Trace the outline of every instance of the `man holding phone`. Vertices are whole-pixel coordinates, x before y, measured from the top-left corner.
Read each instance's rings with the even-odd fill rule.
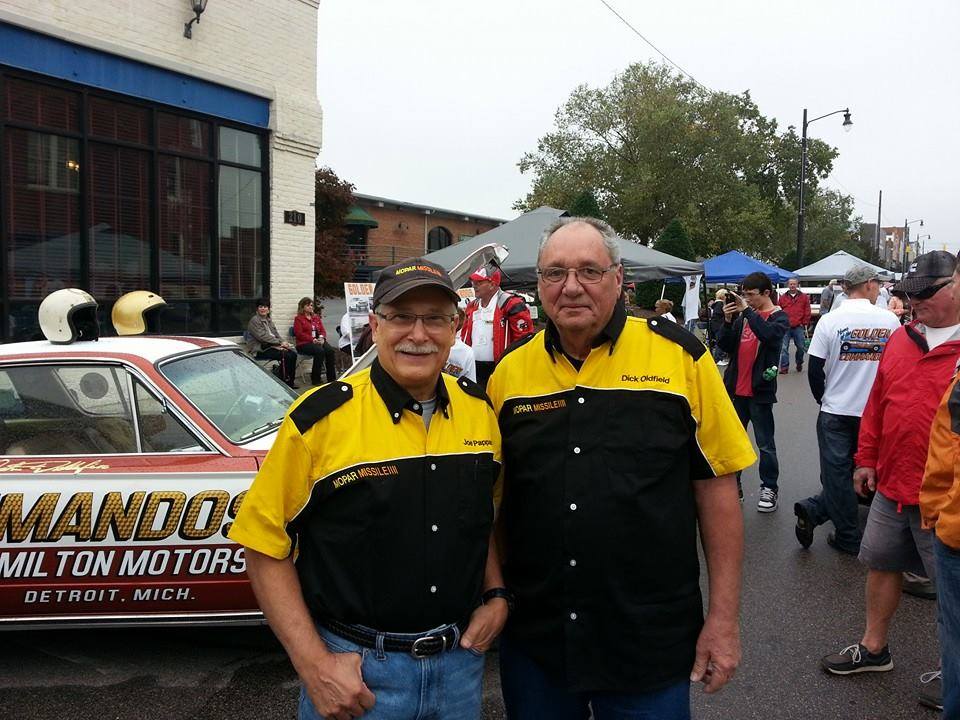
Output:
[[[775,431],[772,405],[776,402],[777,378],[781,346],[790,324],[787,315],[772,301],[773,289],[771,281],[765,274],[758,272],[747,275],[742,282],[743,297],[733,292],[728,292],[724,309],[724,323],[718,336],[718,346],[731,356],[724,375],[724,383],[744,428],[752,421],[760,456],[759,469],[761,485],[757,508],[759,512],[769,513],[777,510],[779,469],[775,440]]]

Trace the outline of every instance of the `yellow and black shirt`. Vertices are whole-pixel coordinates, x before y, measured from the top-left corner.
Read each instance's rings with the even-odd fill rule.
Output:
[[[494,491],[500,468],[500,440],[496,418],[483,391],[470,381],[441,374],[437,387],[437,407],[426,429],[418,403],[376,361],[370,369],[320,388],[300,398],[290,409],[228,535],[240,544],[281,560],[293,553],[305,600],[314,616],[391,632],[416,632],[467,619],[479,601],[494,509]]]
[[[757,460],[709,354],[695,337],[668,320],[628,318],[620,304],[579,370],[563,352],[552,324],[502,358],[487,387],[503,436],[504,475],[502,519],[504,574],[517,602],[506,631],[544,669],[573,691],[645,692],[689,677],[703,615],[697,548],[697,512],[692,481],[734,473]]]

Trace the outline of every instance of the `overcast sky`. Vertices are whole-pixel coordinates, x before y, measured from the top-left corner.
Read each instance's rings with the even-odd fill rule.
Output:
[[[663,59],[598,0],[322,0],[319,13],[318,95],[325,114],[321,161],[355,184],[358,192],[508,219],[518,215],[510,206],[527,192],[532,178],[520,174],[516,164],[552,126],[554,113],[580,82],[599,88],[633,62]],[[675,0],[669,3],[607,0],[633,26],[675,62],[710,89],[735,93],[749,90],[764,116],[776,118],[781,128],[801,124],[804,106],[812,117],[850,106],[855,127],[848,133],[841,131],[842,114],[810,124],[809,133],[837,147],[840,154],[828,184],[855,197],[857,210],[867,222],[876,222],[878,191],[883,190],[882,225],[900,225],[907,219],[924,218],[924,229],[913,223],[910,235],[931,233],[926,248],[960,249],[958,111],[960,107],[960,2],[949,0],[911,3],[888,0],[809,0],[801,4],[770,0]]]

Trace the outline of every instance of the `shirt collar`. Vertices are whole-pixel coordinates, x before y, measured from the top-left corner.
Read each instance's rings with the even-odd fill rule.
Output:
[[[626,310],[622,300],[618,300],[615,305],[612,316],[608,322],[591,343],[591,347],[597,348],[609,341],[610,345],[608,354],[612,355],[616,343],[624,328],[627,318]],[[545,334],[545,349],[555,363],[554,350],[563,351],[559,332],[552,320],[548,319]]]
[[[416,400],[389,375],[377,358],[373,362],[370,375],[374,387],[384,402],[394,424],[399,424],[404,408],[419,415],[422,414],[422,403]],[[442,378],[438,377],[436,391],[437,407],[445,417],[449,417],[447,410],[449,403],[449,396]]]

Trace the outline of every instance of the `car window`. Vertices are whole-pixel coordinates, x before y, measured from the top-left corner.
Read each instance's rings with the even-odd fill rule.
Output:
[[[135,385],[136,404],[142,451],[150,453],[179,452],[201,452],[206,449],[202,443],[138,380]]]
[[[6,455],[63,455],[132,453],[137,451],[126,372],[121,367],[105,366],[61,366],[45,365],[14,367],[0,370],[0,388],[11,386],[13,402],[6,405],[0,429],[0,452]]]
[[[296,396],[289,388],[272,375],[267,373],[246,355],[236,350],[208,352],[176,359],[160,365],[160,372],[228,438],[235,443],[244,443],[276,429]]]

